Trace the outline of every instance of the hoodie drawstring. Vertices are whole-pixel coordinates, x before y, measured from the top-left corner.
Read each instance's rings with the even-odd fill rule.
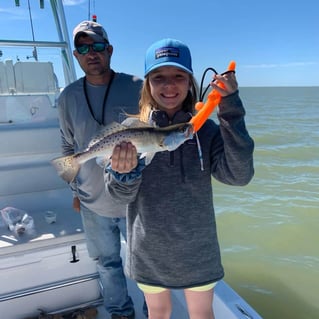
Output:
[[[201,172],[202,171],[204,171],[203,158],[203,156],[201,146],[197,132],[195,134],[197,146],[198,152],[200,163]]]

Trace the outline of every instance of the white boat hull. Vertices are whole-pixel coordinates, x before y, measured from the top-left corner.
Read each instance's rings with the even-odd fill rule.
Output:
[[[46,241],[52,241],[49,247],[43,245],[37,248],[36,245],[27,251],[7,254],[1,256],[0,277],[0,313],[5,314],[5,319],[19,319],[37,316],[41,310],[52,314],[94,305],[98,307],[98,315],[97,319],[110,318],[101,304],[100,286],[96,269],[96,264],[87,254],[85,242],[82,235],[74,235],[69,237],[66,243],[56,243],[51,239]],[[216,319],[261,318],[250,306],[222,280],[215,288],[214,307]],[[172,319],[184,319],[188,318],[184,296],[182,291],[172,291],[173,308]],[[129,292],[134,301],[137,319],[144,319],[142,312],[143,296],[133,281],[128,280]],[[76,246],[76,256],[77,262],[73,263],[73,256],[71,252],[71,246]],[[125,243],[123,240],[122,245],[123,259],[125,252]]]

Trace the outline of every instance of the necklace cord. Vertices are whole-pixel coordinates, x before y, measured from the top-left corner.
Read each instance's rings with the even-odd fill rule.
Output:
[[[111,75],[110,80],[106,89],[103,100],[102,107],[102,120],[100,123],[97,119],[94,114],[92,106],[89,100],[87,89],[87,81],[85,76],[83,85],[85,97],[86,99],[87,105],[91,114],[95,121],[99,123],[100,125],[104,125],[104,117],[106,104],[109,93],[115,74],[115,73],[112,69],[111,71]]]

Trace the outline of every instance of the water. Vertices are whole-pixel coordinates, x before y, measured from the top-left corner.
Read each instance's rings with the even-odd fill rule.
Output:
[[[240,88],[240,94],[247,110],[246,123],[249,131],[255,142],[254,162],[255,166],[255,177],[247,187],[226,186],[214,180],[214,203],[217,215],[219,238],[222,250],[222,256],[226,274],[225,280],[241,295],[265,318],[315,319],[319,318],[319,300],[318,296],[319,278],[319,136],[319,87],[291,88],[275,88]]]

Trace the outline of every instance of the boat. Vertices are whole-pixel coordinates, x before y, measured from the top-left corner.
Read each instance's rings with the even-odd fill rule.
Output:
[[[59,177],[50,163],[52,159],[61,155],[59,125],[56,104],[56,100],[63,88],[76,79],[75,69],[62,0],[50,0],[50,9],[54,18],[58,41],[29,41],[16,39],[0,40],[0,48],[24,48],[33,53],[25,59],[8,59],[4,61],[0,60],[0,133],[1,137],[0,160],[0,247],[0,312],[3,319],[13,319],[38,318],[40,313],[52,314],[69,313],[82,309],[93,307],[98,310],[96,319],[110,318],[102,306],[103,300],[95,261],[88,256],[80,215],[73,211],[71,202],[72,196],[68,185]],[[223,280],[217,284],[214,300],[215,319],[260,319],[260,315]],[[172,319],[188,319],[185,301],[181,291],[174,290],[172,296],[174,305]],[[135,283],[127,279],[130,294],[134,300],[137,319],[143,319],[142,309],[143,297]],[[41,48],[56,50],[61,58],[59,67],[62,71],[63,79],[58,79],[56,64],[49,60],[40,59]],[[4,215],[10,211],[29,217],[27,225],[25,217],[18,221],[26,228],[17,228],[18,222],[10,224]],[[122,257],[125,261],[125,241],[122,239]],[[40,0],[40,7],[45,4]],[[64,83],[60,88],[59,83]]]

